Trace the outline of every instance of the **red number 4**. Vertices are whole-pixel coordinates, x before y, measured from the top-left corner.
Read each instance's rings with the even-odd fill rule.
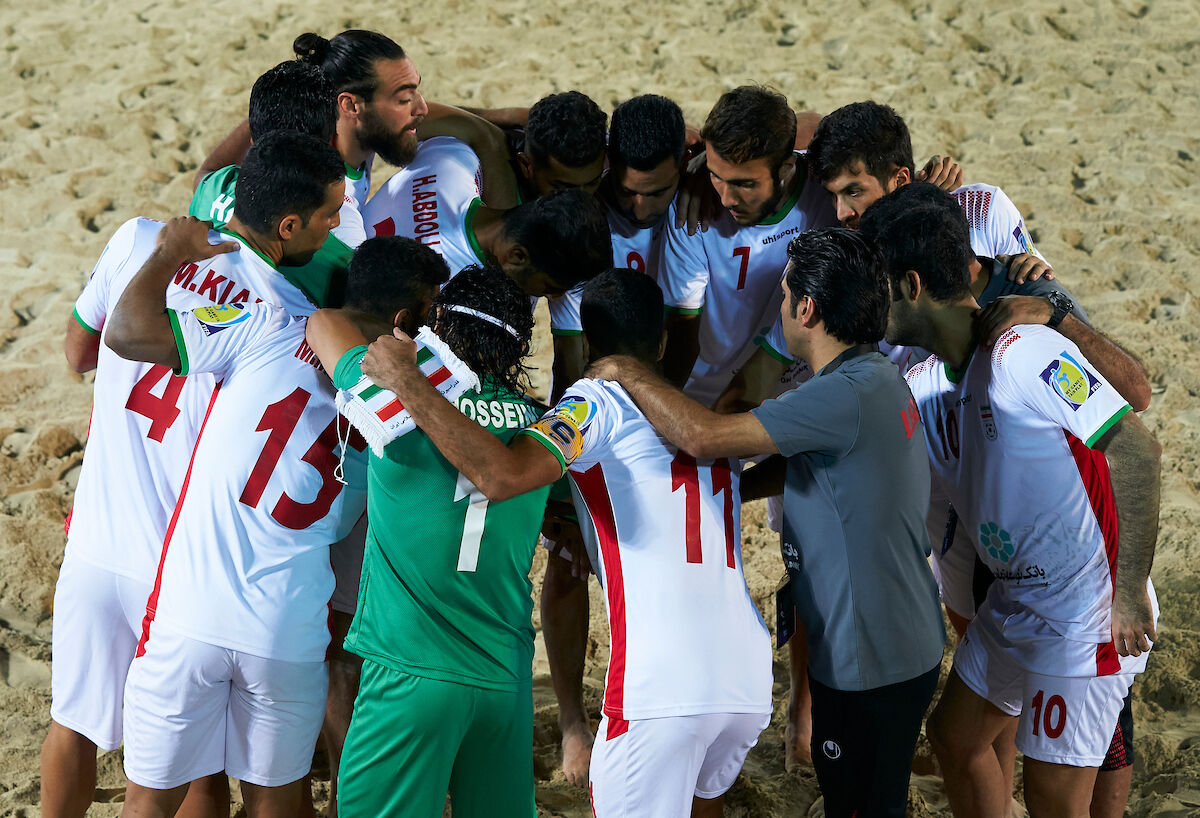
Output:
[[[177,405],[178,399],[185,382],[185,377],[173,375],[171,369],[165,365],[155,363],[149,370],[134,386],[127,401],[125,408],[150,420],[151,424],[146,436],[153,441],[162,442],[165,434],[177,419],[181,412]],[[168,378],[160,397],[151,392],[164,378]]]
[[[699,490],[699,466],[693,457],[680,451],[671,462],[672,492],[684,488],[686,562],[699,563],[703,562],[701,535],[701,510]],[[712,480],[713,496],[725,492],[723,512],[727,567],[736,568],[735,556],[736,534],[733,516],[732,476],[729,462],[725,457],[717,460],[709,467]]]

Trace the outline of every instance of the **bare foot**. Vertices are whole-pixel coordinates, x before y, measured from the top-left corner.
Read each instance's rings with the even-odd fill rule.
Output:
[[[811,746],[811,733],[812,729],[811,716],[807,713],[798,713],[790,706],[788,710],[784,736],[785,744],[785,770],[790,773],[802,766],[812,767]]]
[[[589,766],[594,737],[587,724],[577,724],[566,728],[563,732],[562,744],[563,758],[562,769],[569,783],[577,787],[586,788],[589,781]]]

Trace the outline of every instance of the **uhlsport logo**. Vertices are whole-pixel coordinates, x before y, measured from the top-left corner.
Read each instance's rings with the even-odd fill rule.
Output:
[[[248,318],[250,314],[242,305],[216,305],[197,309],[193,311],[193,315],[199,323],[202,331],[207,335],[215,334]]]
[[[825,740],[822,745],[822,750],[826,757],[832,760],[836,760],[841,756],[842,751],[839,745],[835,742],[831,740]]]
[[[1010,533],[1001,528],[994,522],[988,522],[980,525],[979,539],[980,545],[992,559],[1008,564],[1015,552]]]
[[[1094,392],[1100,388],[1101,382],[1068,353],[1064,351],[1043,370],[1040,377],[1073,411],[1077,411]]]

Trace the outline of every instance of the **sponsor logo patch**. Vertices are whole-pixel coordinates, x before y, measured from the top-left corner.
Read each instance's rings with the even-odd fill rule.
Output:
[[[835,742],[831,740],[825,740],[822,745],[822,750],[826,757],[833,761],[841,757],[842,751],[839,745]]]
[[[199,308],[193,311],[194,318],[199,322],[201,330],[207,335],[215,334],[248,318],[250,314],[242,305],[233,304],[229,305],[217,305]]]
[[[980,545],[992,559],[1007,565],[1014,555],[1015,551],[1010,534],[994,522],[988,522],[980,525],[979,537]]]
[[[1064,351],[1043,370],[1040,377],[1074,412],[1086,403],[1087,398],[1101,387],[1101,382],[1068,353]]]

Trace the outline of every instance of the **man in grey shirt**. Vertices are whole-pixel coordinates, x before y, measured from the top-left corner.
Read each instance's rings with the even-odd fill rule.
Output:
[[[801,386],[747,413],[719,415],[687,397],[641,363],[622,355],[595,363],[588,376],[619,381],[658,430],[673,443],[696,457],[779,455],[746,472],[741,483],[744,500],[784,490],[784,549],[794,602],[810,642],[809,674],[814,703],[812,753],[828,816],[904,815],[912,756],[924,714],[935,688],[945,639],[936,587],[928,565],[929,544],[925,521],[929,498],[929,471],[920,419],[907,387],[895,367],[875,348],[883,333],[890,297],[881,259],[874,247],[851,230],[836,229],[806,232],[790,242],[781,319],[790,351],[819,373]]]

